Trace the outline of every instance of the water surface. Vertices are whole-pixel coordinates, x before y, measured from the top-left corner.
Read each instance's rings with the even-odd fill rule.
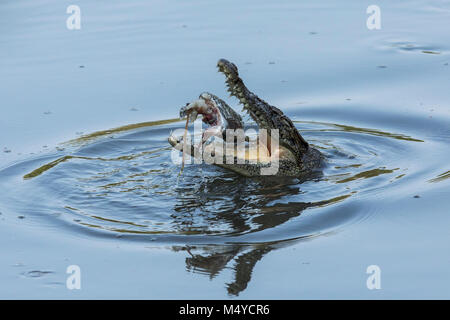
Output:
[[[102,2],[80,1],[83,29],[72,32],[65,27],[67,1],[6,1],[0,4],[2,15],[0,43],[2,114],[0,118],[0,220],[2,251],[0,297],[9,298],[353,298],[448,298],[449,266],[448,246],[449,140],[450,136],[448,28],[450,9],[447,1],[399,3],[379,2],[382,12],[382,30],[366,29],[366,4],[350,1],[344,5],[325,1],[313,4],[290,1],[281,4],[250,1],[242,3],[131,1]],[[227,97],[222,75],[216,72],[215,63],[222,56],[235,62],[248,86],[266,100],[284,110],[307,140],[325,155],[324,166],[311,175],[300,178],[246,178],[208,164],[186,166],[182,176],[178,176],[180,166],[172,162],[167,138],[172,130],[185,126],[175,118],[180,107],[204,91],[214,92],[239,110],[236,99]],[[84,287],[79,292],[65,287],[67,265],[80,265]],[[382,289],[370,291],[366,286],[366,268],[373,263],[382,269]]]

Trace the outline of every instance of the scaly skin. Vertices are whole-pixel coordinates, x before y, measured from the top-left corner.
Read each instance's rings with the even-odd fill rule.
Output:
[[[271,129],[279,129],[279,152],[278,169],[274,175],[283,176],[301,176],[320,166],[323,157],[319,151],[311,147],[303,138],[295,127],[290,119],[279,109],[270,105],[249,90],[245,85],[239,75],[237,67],[232,63],[224,59],[220,59],[217,65],[220,72],[224,73],[226,77],[226,81],[230,95],[234,96],[239,99],[244,108],[258,125],[259,129],[266,129],[270,140]],[[226,163],[225,151],[221,154],[216,154],[213,150],[210,154],[223,158],[222,163],[213,163],[219,166],[236,172],[246,176],[261,176],[261,168],[270,168],[273,164],[266,161],[260,161],[253,163],[248,160],[238,162],[236,156],[233,164]],[[209,94],[215,98],[220,100],[220,108],[217,104],[218,109],[225,110],[224,114],[228,114],[232,118],[240,117],[222,100],[213,95]],[[183,146],[181,138],[170,136],[169,143],[175,148],[179,150],[183,150]],[[201,153],[197,148],[192,145],[187,147],[187,153],[193,156],[197,156]],[[226,124],[223,129],[230,128]],[[182,109],[181,115],[186,112]],[[234,112],[226,112],[230,110]]]

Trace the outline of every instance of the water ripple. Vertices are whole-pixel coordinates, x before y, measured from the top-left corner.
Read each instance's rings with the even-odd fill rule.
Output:
[[[216,167],[204,164],[187,166],[182,177],[178,177],[179,167],[171,162],[171,152],[166,139],[170,131],[181,125],[173,120],[139,124],[93,133],[65,143],[66,147],[53,155],[45,155],[16,164],[0,173],[4,177],[23,178],[14,187],[1,196],[13,205],[16,212],[31,212],[47,222],[56,220],[73,232],[88,231],[90,235],[127,237],[133,239],[166,243],[264,243],[311,237],[330,232],[365,218],[371,210],[350,209],[361,198],[368,199],[391,188],[409,176],[408,162],[424,140],[401,133],[336,123],[301,121],[295,122],[307,140],[326,155],[326,165],[310,176],[301,178],[282,178],[278,177],[246,178]],[[430,181],[447,178],[447,172]]]

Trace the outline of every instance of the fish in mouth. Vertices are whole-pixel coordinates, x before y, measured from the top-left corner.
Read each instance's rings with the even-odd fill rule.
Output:
[[[191,156],[198,157],[207,152],[222,161],[215,161],[214,164],[246,176],[276,175],[281,176],[301,176],[320,167],[323,157],[319,151],[308,144],[295,127],[290,119],[279,109],[270,105],[248,89],[240,78],[236,65],[224,59],[220,59],[217,64],[218,69],[226,76],[226,82],[230,95],[236,97],[240,102],[245,110],[256,123],[260,131],[265,133],[268,139],[259,139],[259,145],[248,143],[253,140],[247,136],[242,137],[247,144],[243,153],[236,150],[237,139],[235,134],[233,141],[227,138],[230,132],[234,132],[244,128],[242,118],[226,102],[214,95],[206,92],[201,94],[198,99],[181,108],[180,117],[187,117],[187,123],[196,119],[198,115],[203,115],[202,121],[209,127],[202,134],[201,142],[197,147],[192,144],[184,146],[186,139],[172,135],[167,139],[171,145],[178,150],[184,150]],[[223,149],[218,148],[212,143],[207,143],[212,136],[220,138],[228,143],[222,143]],[[276,170],[267,170],[274,165],[274,159],[276,159]]]

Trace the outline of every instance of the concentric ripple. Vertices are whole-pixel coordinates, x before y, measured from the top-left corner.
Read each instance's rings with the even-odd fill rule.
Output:
[[[326,158],[325,166],[309,177],[301,178],[278,178],[274,177],[246,178],[214,166],[203,164],[187,165],[182,175],[178,175],[180,167],[172,162],[167,138],[173,129],[183,127],[180,121],[168,120],[162,122],[138,124],[117,129],[99,132],[66,143],[64,150],[18,163],[1,171],[0,186],[4,191],[0,198],[14,211],[45,224],[56,224],[73,232],[85,232],[91,236],[123,237],[165,243],[202,243],[206,244],[241,243],[262,243],[311,237],[330,232],[366,218],[372,213],[371,204],[395,189],[401,189],[404,180],[410,184],[421,176],[417,169],[417,150],[426,149],[425,139],[396,132],[388,132],[374,128],[363,128],[346,124],[319,122],[296,122],[297,127],[311,144],[322,151]],[[446,174],[434,179],[444,179]]]

